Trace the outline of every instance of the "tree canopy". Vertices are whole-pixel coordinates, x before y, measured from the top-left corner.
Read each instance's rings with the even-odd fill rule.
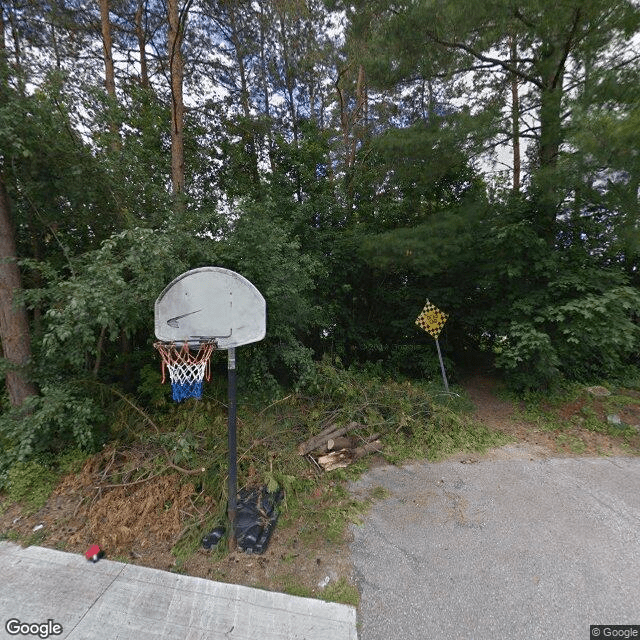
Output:
[[[620,377],[638,362],[640,350],[639,107],[639,8],[630,0],[433,1],[321,0],[104,0],[100,2],[7,0],[0,4],[0,175],[3,281],[11,283],[0,307],[23,314],[0,328],[7,395],[0,418],[0,440],[22,458],[46,440],[89,442],[104,411],[103,385],[115,385],[153,402],[153,301],[168,282],[187,269],[213,264],[236,270],[254,283],[266,298],[269,317],[267,339],[248,348],[244,384],[271,392],[280,384],[303,384],[315,361],[327,355],[344,363],[420,377],[439,375],[433,340],[413,324],[427,297],[450,315],[441,340],[451,370],[471,365],[475,353],[485,353],[518,389],[551,385],[564,378]],[[20,436],[15,415],[30,416],[29,438]],[[27,339],[14,353],[11,335]]]

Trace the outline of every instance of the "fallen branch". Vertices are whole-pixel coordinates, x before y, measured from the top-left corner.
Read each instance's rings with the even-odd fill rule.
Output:
[[[94,490],[95,489],[101,492],[103,489],[116,488],[127,487],[136,485],[144,483],[159,477],[166,471],[166,468],[156,474],[131,482],[116,484],[102,485],[94,486]]]
[[[183,474],[188,475],[198,475],[207,471],[204,467],[197,469],[190,470],[181,467],[173,463],[169,459],[165,460],[165,461],[168,466],[173,469],[178,471]],[[163,448],[165,455],[168,456],[168,452]]]

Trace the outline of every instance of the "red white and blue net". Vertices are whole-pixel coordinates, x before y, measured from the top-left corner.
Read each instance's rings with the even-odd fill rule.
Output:
[[[175,343],[157,342],[153,346],[158,350],[162,358],[162,384],[166,379],[166,371],[168,369],[172,387],[172,396],[174,401],[180,402],[188,398],[201,398],[204,380],[209,381],[210,377],[210,360],[212,353],[216,346],[215,341],[205,341],[198,344],[197,351],[192,351],[188,342],[184,342],[180,348]]]

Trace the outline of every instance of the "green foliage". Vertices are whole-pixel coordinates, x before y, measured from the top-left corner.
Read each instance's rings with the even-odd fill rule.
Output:
[[[502,367],[505,371],[509,385],[516,389],[523,390],[540,385],[550,386],[557,381],[560,374],[559,367],[560,361],[552,345],[550,336],[529,323],[512,322],[508,328],[508,336],[496,344],[496,366]]]
[[[311,365],[312,351],[303,344],[303,338],[317,321],[320,311],[313,303],[312,297],[316,279],[323,270],[322,266],[315,255],[302,253],[299,239],[292,235],[289,224],[277,222],[275,203],[267,201],[247,207],[238,221],[224,250],[224,258],[227,265],[247,277],[260,291],[265,298],[268,312],[268,327],[266,340],[248,350],[247,360],[261,373],[262,383],[273,390],[273,385],[269,378],[269,373],[281,381],[290,382],[304,375]]]
[[[483,452],[490,448],[501,446],[509,442],[509,438],[500,432],[493,431],[482,425],[473,423],[468,417],[461,415],[445,406],[436,406],[431,420],[427,423],[411,420],[402,425],[402,429],[386,438],[389,445],[386,455],[388,461],[397,464],[408,460],[426,458],[432,461],[437,461],[459,451]]]
[[[321,407],[326,407],[326,412],[336,424],[347,424],[353,421],[366,425],[371,432],[382,432],[385,446],[384,455],[392,463],[419,458],[439,459],[457,451],[466,450],[480,451],[508,442],[503,435],[473,423],[465,413],[468,407],[454,397],[443,393],[434,393],[433,388],[423,383],[371,377],[370,372],[360,373],[354,368],[346,370],[326,359],[316,366],[316,375],[308,380],[303,390],[317,397],[317,404],[309,414],[309,421],[318,421],[324,414]]]
[[[70,276],[62,272],[44,272],[48,280],[42,288],[28,290],[24,294],[25,301],[32,309],[47,308],[43,318],[40,347],[41,355],[47,366],[56,368],[71,367],[76,374],[82,372],[95,361],[102,346],[100,334],[112,342],[120,338],[122,332],[132,336],[143,327],[151,329],[153,302],[172,277],[184,269],[184,265],[172,250],[173,235],[148,229],[137,228],[115,234],[103,242],[100,248],[87,253],[73,261],[74,271]],[[23,265],[39,269],[39,264],[33,261],[25,261]]]
[[[44,258],[58,269],[66,267],[71,256],[90,249],[117,229],[118,217],[114,215],[115,203],[105,168],[82,141],[72,122],[73,107],[64,92],[64,76],[59,72],[52,72],[41,87],[30,95],[7,92],[0,101],[0,146],[3,150],[3,171],[16,223],[16,237],[18,253],[21,257],[31,256]]]
[[[28,512],[38,511],[46,502],[54,488],[58,477],[55,473],[45,466],[33,460],[29,462],[19,462],[13,465],[7,475],[7,480],[6,484],[8,496],[11,501],[22,503]]]
[[[505,330],[505,337],[496,343],[496,364],[506,370],[510,385],[521,390],[542,385],[551,386],[559,380],[561,374],[570,379],[585,380],[616,376],[640,350],[640,328],[634,319],[640,311],[640,290],[626,286],[616,286],[598,293],[585,291],[588,282],[583,283],[583,290],[576,289],[569,299],[567,290],[556,281],[549,284],[548,291],[559,293],[533,309],[527,309],[529,318],[518,321],[512,321]],[[526,299],[521,303],[526,309]]]
[[[6,411],[0,415],[0,442],[2,446],[0,457],[0,486],[6,481],[8,469],[15,463],[25,463],[40,454],[51,452],[60,452],[68,448],[78,448],[85,451],[94,449],[100,440],[100,430],[104,423],[105,416],[97,403],[80,389],[69,386],[42,386],[41,395],[29,397],[22,407]]]

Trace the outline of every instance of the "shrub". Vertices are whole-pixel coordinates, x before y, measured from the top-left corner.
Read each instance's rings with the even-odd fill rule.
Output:
[[[34,512],[38,510],[45,504],[57,481],[57,475],[45,466],[33,460],[29,462],[18,462],[10,469],[7,475],[7,487],[9,499],[14,502],[20,502],[29,510]]]
[[[94,449],[99,439],[98,432],[104,420],[102,412],[92,398],[81,396],[79,390],[69,387],[44,386],[41,395],[28,398],[22,407],[10,410],[0,416],[0,442],[2,449],[0,456],[0,487],[7,482],[7,469],[16,463],[22,463],[30,460],[36,455],[50,452],[56,453],[73,448],[88,450]]]
[[[508,373],[510,386],[521,391],[542,386],[550,387],[563,376],[575,380],[585,380],[597,377],[613,377],[627,367],[640,348],[640,328],[634,320],[634,315],[640,313],[640,292],[629,286],[617,286],[600,293],[591,292],[560,301],[554,300],[532,312],[527,320],[514,321],[510,324],[505,339],[499,346],[496,364]]]

